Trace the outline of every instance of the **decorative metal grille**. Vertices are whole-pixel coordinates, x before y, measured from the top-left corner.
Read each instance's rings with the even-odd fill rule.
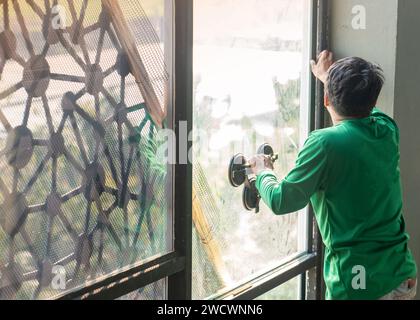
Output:
[[[140,260],[168,250],[167,229],[168,223],[165,167],[156,162],[155,127],[133,77],[130,62],[106,9],[99,0],[44,0],[1,0],[3,27],[0,36],[0,170],[0,298],[46,298],[77,286]],[[162,108],[167,88],[168,76],[164,66],[160,41],[138,1],[119,1],[127,12],[137,12],[131,21],[137,46]],[[57,5],[63,6],[71,18],[69,25],[62,29],[53,26]],[[51,286],[62,271],[66,282]]]

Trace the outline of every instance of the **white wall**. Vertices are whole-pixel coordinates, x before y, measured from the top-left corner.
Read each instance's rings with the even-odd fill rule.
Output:
[[[404,192],[404,207],[407,226],[409,232],[411,236],[410,246],[415,256],[420,271],[420,59],[420,43],[419,39],[420,21],[420,0],[399,0],[398,13],[399,17],[398,24],[395,88],[394,105],[394,116],[400,127],[401,133],[401,169]],[[420,299],[420,289],[416,298]]]
[[[396,43],[397,33],[397,16],[398,0],[331,0],[331,26],[330,24],[331,36],[330,42],[332,48],[336,54],[336,58],[340,58],[348,56],[358,56],[368,60],[379,64],[384,69],[386,80],[384,89],[378,102],[378,106],[384,111],[391,115],[393,111]],[[358,5],[363,5],[366,9],[366,29],[354,30],[352,26],[353,15],[351,10]]]

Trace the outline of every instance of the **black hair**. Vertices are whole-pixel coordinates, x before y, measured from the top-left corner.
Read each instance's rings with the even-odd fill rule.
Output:
[[[334,63],[329,70],[326,88],[328,97],[332,105],[337,113],[342,116],[359,118],[369,116],[375,106],[378,98],[383,86],[385,79],[383,71],[379,66],[357,57],[348,57],[340,60]]]

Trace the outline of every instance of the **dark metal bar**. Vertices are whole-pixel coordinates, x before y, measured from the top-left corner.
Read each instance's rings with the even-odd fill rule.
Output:
[[[316,253],[317,257],[317,268],[301,277],[301,288],[311,288],[310,292],[306,292],[301,298],[305,297],[311,299],[321,299],[324,295],[324,286],[322,273],[323,271],[322,265],[323,261],[323,247],[322,240],[315,218],[312,206],[308,208],[307,240],[308,253]],[[329,30],[328,26],[329,8],[329,0],[312,0],[311,5],[311,55],[313,59],[316,59],[319,53],[323,50],[328,48],[329,43],[328,38]],[[322,84],[311,76],[310,85],[310,132],[326,127],[325,114],[325,109],[323,105],[323,97],[324,89]],[[316,283],[315,288],[315,292],[312,291],[312,283]]]
[[[17,1],[13,1],[12,3],[14,8],[18,23],[19,23],[26,47],[30,56],[34,56],[35,54],[33,44],[30,38],[29,32],[26,25],[19,3]]]
[[[302,300],[306,300],[306,287],[307,282],[306,271],[300,275],[299,284],[299,299]]]
[[[184,268],[185,263],[185,259],[174,253],[170,253],[146,262],[142,262],[135,266],[118,271],[103,278],[94,283],[83,286],[72,291],[55,298],[59,300],[95,299],[114,299],[166,277],[178,272]]]
[[[317,9],[317,45],[316,50],[317,56],[322,50],[329,49],[329,9],[330,7],[329,0],[318,0]],[[325,287],[323,279],[323,258],[324,248],[321,235],[318,227],[316,227],[314,237],[316,240],[315,248],[318,259],[316,267],[316,300],[322,300],[325,296]],[[325,128],[327,124],[326,119],[324,103],[324,88],[321,82],[317,80],[316,84],[315,103],[315,118],[314,129],[320,129]]]
[[[252,300],[277,287],[283,284],[301,274],[312,268],[316,265],[317,258],[315,254],[303,254],[278,267],[259,276],[251,280],[242,283],[236,287],[216,296],[211,297],[211,299],[220,300]]]
[[[329,49],[328,32],[328,27],[329,5],[328,0],[318,0],[317,19],[317,45],[316,49],[317,55],[324,50]],[[315,121],[315,129],[321,129],[325,127],[325,119],[324,94],[324,89],[323,85],[320,81],[316,81],[316,88]]]
[[[318,21],[318,0],[312,0],[310,4],[310,20],[311,40],[310,46],[311,51],[310,54],[313,59],[317,56]],[[309,131],[311,132],[315,130],[315,114],[316,86],[316,82],[314,77],[310,74],[310,79],[309,106]],[[316,224],[313,210],[312,206],[309,206],[307,214],[308,214],[307,225],[307,243],[308,253],[312,253],[316,251],[314,245],[314,227]],[[305,292],[301,294],[306,297],[307,296],[306,292],[307,282],[311,279],[305,276],[301,278],[301,288],[305,287]]]
[[[177,138],[176,153],[179,159],[187,156],[192,144],[188,139],[188,133],[192,132],[193,84],[193,0],[174,0],[175,34],[175,71],[174,122],[174,126]],[[174,170],[175,179],[173,204],[174,212],[174,243],[175,251],[185,258],[185,268],[180,272],[168,278],[168,300],[180,299],[191,300],[192,239],[192,158],[185,164],[179,163],[175,165]]]
[[[139,276],[135,275],[120,282],[110,287],[105,290],[100,291],[85,297],[82,299],[89,300],[111,300],[119,298],[134,291],[139,290],[143,288],[148,285],[153,284],[162,279],[162,274],[170,275],[182,269],[184,264],[184,258],[178,258],[174,261],[169,261],[159,266],[159,268],[147,270]]]

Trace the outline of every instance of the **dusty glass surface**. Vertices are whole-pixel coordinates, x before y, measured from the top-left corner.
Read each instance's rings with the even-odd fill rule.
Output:
[[[227,167],[231,157],[239,152],[252,157],[261,143],[270,143],[280,155],[274,169],[281,179],[293,166],[300,146],[307,134],[308,124],[307,86],[308,72],[308,0],[195,0],[194,5],[194,191],[193,294],[195,298],[203,298],[233,285],[244,278],[276,264],[283,258],[304,250],[305,229],[304,225],[305,213],[275,217],[264,204],[258,214],[246,211],[242,205],[242,188],[233,188],[227,180]]]

